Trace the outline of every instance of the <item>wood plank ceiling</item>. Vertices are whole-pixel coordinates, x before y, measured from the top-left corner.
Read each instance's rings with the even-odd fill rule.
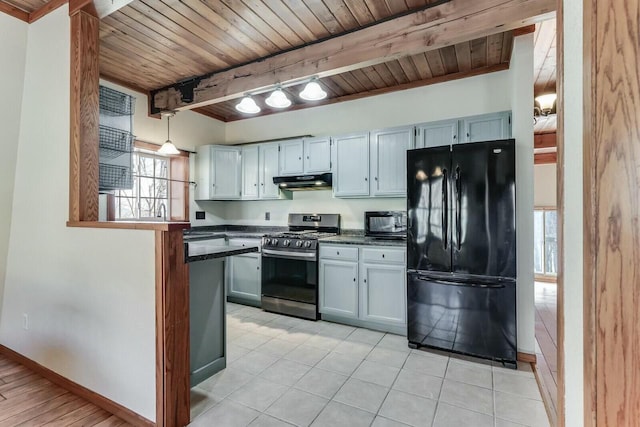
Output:
[[[426,7],[437,0],[136,0],[102,20],[100,30],[100,64],[102,77],[145,91],[156,89],[200,75],[223,70],[357,29]],[[322,79],[321,83],[329,95],[329,102],[335,102],[413,84],[442,80],[443,76],[495,70],[497,65],[508,66],[513,36],[510,31],[461,44]],[[226,121],[251,117],[237,112],[234,107],[239,101],[234,100],[201,108],[195,111]],[[301,102],[297,95],[301,88],[291,86],[287,91],[296,108],[312,107],[319,103]],[[263,108],[262,114],[274,113],[260,98],[256,100]]]
[[[48,0],[0,0],[0,1],[15,7],[28,13],[35,11],[50,1]]]
[[[556,19],[550,19],[542,22],[536,25],[536,29],[534,33],[534,97],[546,93],[556,93]]]

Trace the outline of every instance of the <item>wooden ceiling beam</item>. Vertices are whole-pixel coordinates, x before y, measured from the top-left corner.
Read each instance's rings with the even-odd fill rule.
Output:
[[[383,22],[340,36],[308,45],[227,70],[195,78],[185,85],[177,84],[153,92],[152,107],[157,111],[165,109],[191,109],[240,97],[245,93],[267,88],[277,83],[285,83],[313,76],[325,77],[386,62],[406,56],[437,49],[465,41],[527,26],[550,17],[556,6],[556,0],[453,0],[449,2]],[[192,96],[192,102],[184,102],[181,87],[187,100]]]
[[[0,11],[13,17],[28,23],[29,21],[29,13],[22,10],[1,0],[0,1]]]

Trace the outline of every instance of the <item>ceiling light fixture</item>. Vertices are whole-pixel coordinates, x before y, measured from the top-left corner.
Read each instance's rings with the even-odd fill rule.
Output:
[[[271,107],[280,109],[289,107],[291,104],[291,100],[289,100],[286,94],[282,91],[280,87],[277,87],[265,101],[267,105],[271,106]]]
[[[541,95],[535,98],[535,102],[538,104],[535,107],[539,108],[541,115],[546,116],[552,113],[555,113],[555,102],[558,96],[554,93],[547,94]]]
[[[256,103],[254,99],[250,95],[246,95],[235,107],[240,112],[248,114],[253,114],[258,113],[262,110]]]
[[[310,82],[306,84],[304,90],[299,93],[300,98],[310,101],[315,101],[323,99],[327,97],[327,92],[323,90],[320,84],[318,83],[317,78],[313,78]]]
[[[181,153],[176,147],[170,140],[170,118],[175,117],[175,111],[162,111],[161,116],[167,118],[167,139],[158,151],[159,154],[168,155],[176,155]]]

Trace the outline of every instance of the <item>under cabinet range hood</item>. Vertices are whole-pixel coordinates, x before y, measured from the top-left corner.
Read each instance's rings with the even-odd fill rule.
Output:
[[[326,190],[332,187],[332,173],[322,173],[324,174],[308,175],[284,176],[274,177],[273,180],[274,184],[278,185],[280,189],[290,191],[313,190]]]

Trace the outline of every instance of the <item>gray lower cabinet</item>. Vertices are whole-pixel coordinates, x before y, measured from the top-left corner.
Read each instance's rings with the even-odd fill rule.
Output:
[[[361,320],[406,325],[406,280],[405,267],[401,265],[388,265],[363,263],[360,269],[362,280],[360,299],[360,316]]]
[[[226,274],[227,290],[227,298],[229,301],[242,303],[256,306],[260,306],[261,302],[261,254],[258,252],[239,255],[227,258]],[[229,246],[260,246],[260,239],[251,239],[229,238]]]
[[[330,314],[352,318],[358,318],[358,263],[355,261],[348,261],[328,259],[321,259],[319,265],[319,302],[320,304],[319,311],[324,314]]]
[[[401,333],[406,330],[406,280],[405,257],[406,251],[402,248],[388,246],[320,245],[319,294],[320,312],[327,320],[338,321],[375,329]]]

